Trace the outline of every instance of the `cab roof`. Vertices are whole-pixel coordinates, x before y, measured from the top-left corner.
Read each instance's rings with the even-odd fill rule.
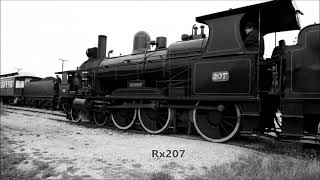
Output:
[[[65,71],[55,72],[55,74],[61,74],[65,73],[69,74],[73,74],[77,72],[77,70],[69,70]]]
[[[260,32],[264,34],[275,32],[294,30],[299,30],[300,26],[297,14],[298,10],[296,10],[292,3],[292,0],[275,0],[262,3],[225,11],[220,12],[206,15],[202,16],[196,17],[196,21],[200,23],[205,23],[207,20],[220,18],[244,13],[245,14],[250,13],[258,15],[260,10]]]

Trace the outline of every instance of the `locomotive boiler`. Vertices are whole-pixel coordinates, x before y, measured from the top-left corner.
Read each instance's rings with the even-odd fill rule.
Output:
[[[146,131],[153,134],[161,133],[169,129],[173,132],[181,131],[190,134],[194,129],[204,138],[213,142],[224,142],[234,137],[239,133],[276,132],[278,137],[298,139],[307,138],[318,141],[320,122],[320,84],[316,83],[320,75],[320,46],[319,42],[320,24],[307,26],[299,32],[297,45],[290,46],[289,52],[279,57],[264,59],[259,56],[259,51],[250,51],[244,46],[245,33],[243,29],[247,22],[255,22],[261,35],[277,32],[293,30],[300,30],[297,11],[292,4],[291,0],[276,0],[259,4],[202,16],[196,18],[196,22],[204,24],[209,28],[209,35],[204,34],[205,25],[200,27],[201,31],[195,26],[191,35],[183,34],[180,41],[170,44],[167,48],[167,41],[165,37],[158,37],[153,42],[147,33],[143,31],[138,32],[134,37],[133,49],[132,54],[115,57],[106,57],[107,36],[100,35],[98,41],[98,47],[87,49],[88,59],[75,71],[64,72],[65,86],[60,87],[60,92],[64,93],[65,97],[61,98],[61,102],[68,108],[68,117],[76,122],[81,121],[85,116],[92,119],[98,126],[102,126],[109,122],[118,128],[124,130],[134,127],[142,128]],[[275,125],[276,113],[278,109],[282,111],[282,122]],[[151,45],[156,48],[151,51]]]

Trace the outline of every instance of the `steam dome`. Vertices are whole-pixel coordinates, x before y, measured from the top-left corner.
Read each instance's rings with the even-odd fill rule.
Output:
[[[144,49],[150,50],[150,45],[146,43],[150,42],[151,39],[148,33],[144,31],[140,31],[136,33],[134,37],[133,48],[133,54],[142,53],[146,50]]]

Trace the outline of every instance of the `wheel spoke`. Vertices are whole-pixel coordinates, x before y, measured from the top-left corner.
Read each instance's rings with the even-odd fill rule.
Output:
[[[100,127],[104,126],[106,123],[108,119],[107,113],[103,112],[94,112],[94,120],[96,125]]]
[[[160,133],[166,130],[168,127],[171,121],[173,113],[173,110],[169,108],[164,108],[153,110],[155,109],[147,108],[140,108],[138,111],[138,115],[141,126],[148,132],[154,134]]]
[[[134,124],[134,121],[136,117],[136,109],[115,109],[111,114],[111,118],[113,122],[116,127],[123,130],[128,129]]]
[[[233,116],[224,116],[224,119],[235,119],[237,117]]]
[[[66,104],[62,104],[62,108],[66,113],[68,109],[66,106],[68,106]]]
[[[240,111],[237,105],[233,106],[225,106],[225,110],[221,112],[219,111],[212,110],[196,109],[193,110],[193,119],[195,127],[199,134],[204,138],[210,141],[215,142],[224,142],[230,139],[235,136],[238,131],[240,124]]]
[[[81,117],[81,112],[75,108],[72,108],[70,114],[71,112],[71,116],[72,122],[76,122],[77,123],[81,121],[82,120]]]
[[[221,122],[227,125],[232,128],[235,126],[235,125],[227,121],[224,120],[222,121]]]
[[[213,137],[216,138],[221,138],[221,136],[222,138],[220,129],[218,126],[213,129],[215,130],[211,132]]]
[[[224,127],[223,123],[218,124],[220,125],[220,128],[221,126],[223,130],[227,135],[229,133],[229,129],[228,131],[225,126]]]

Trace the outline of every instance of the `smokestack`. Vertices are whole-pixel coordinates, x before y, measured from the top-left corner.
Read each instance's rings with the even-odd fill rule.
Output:
[[[99,35],[98,38],[98,58],[105,58],[106,56],[107,40],[107,36],[103,35]]]

